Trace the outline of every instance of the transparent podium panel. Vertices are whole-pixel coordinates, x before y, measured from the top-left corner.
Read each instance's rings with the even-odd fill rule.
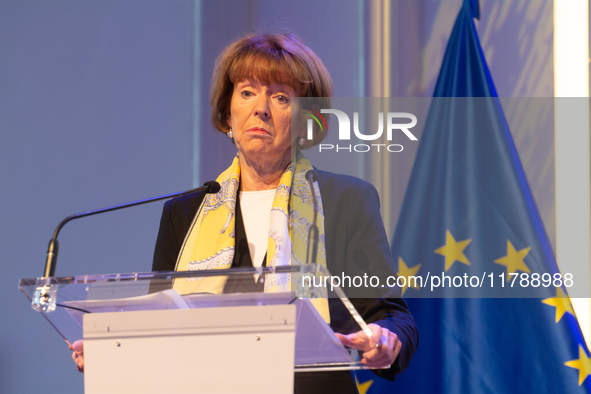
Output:
[[[72,343],[83,338],[84,315],[102,313],[237,307],[262,307],[274,305],[296,305],[295,354],[295,371],[366,369],[356,351],[344,347],[329,324],[329,320],[338,320],[340,334],[349,334],[362,330],[370,336],[370,331],[365,322],[339,287],[328,287],[303,286],[314,282],[301,279],[307,276],[331,276],[323,267],[290,266],[268,268],[264,267],[176,272],[160,272],[20,279],[19,287],[31,302],[33,308],[41,313],[64,339]]]

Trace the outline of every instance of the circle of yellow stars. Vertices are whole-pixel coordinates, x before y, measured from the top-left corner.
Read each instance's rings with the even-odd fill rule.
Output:
[[[471,264],[464,252],[464,251],[473,239],[468,239],[457,241],[449,230],[446,230],[446,240],[444,245],[434,250],[434,252],[445,257],[444,262],[444,269],[446,273],[453,265],[456,261],[463,264],[470,266]],[[531,271],[524,261],[532,247],[528,247],[518,250],[514,246],[510,240],[507,240],[507,255],[494,260],[495,263],[506,267],[507,277],[508,282],[511,278],[511,274],[521,271],[527,273],[531,273]],[[575,313],[569,298],[562,288],[557,288],[557,293],[556,297],[544,299],[541,302],[547,305],[555,307],[555,323],[557,323],[568,313],[575,317]],[[588,376],[591,376],[591,357],[589,357],[583,345],[579,344],[579,358],[565,362],[564,365],[578,370],[579,374],[579,387],[583,383]],[[413,288],[419,290],[418,284],[410,278],[416,276],[421,267],[421,263],[411,267],[410,268],[402,258],[398,256],[398,267],[397,276],[406,278],[405,285],[400,293],[404,294],[408,288]],[[373,381],[373,380],[362,383],[356,382],[360,392],[366,393]]]
[[[446,240],[444,245],[434,250],[434,252],[445,257],[444,262],[444,271],[447,272],[453,265],[456,261],[463,264],[470,266],[471,264],[464,252],[467,246],[471,243],[472,239],[468,239],[457,241],[449,230],[446,230]],[[527,247],[517,251],[511,241],[507,239],[507,255],[494,260],[494,263],[505,266],[507,270],[507,282],[511,279],[510,275],[519,271],[527,273],[531,273],[531,271],[524,261],[532,247]],[[409,267],[399,255],[398,262],[398,269],[397,276],[406,278],[406,284],[401,290],[403,295],[409,287],[419,289],[415,282],[408,280],[412,277],[416,275],[422,264]]]
[[[473,239],[468,239],[457,241],[449,230],[446,230],[446,244],[434,250],[434,252],[445,257],[444,262],[444,271],[447,272],[453,265],[456,261],[466,265],[470,266],[471,264],[464,252],[464,251]],[[531,271],[524,261],[532,247],[527,247],[517,251],[511,241],[507,239],[507,255],[494,260],[494,263],[507,267],[507,281],[511,278],[510,274],[520,271],[530,273]],[[398,270],[397,275],[407,278],[416,274],[419,270],[421,266],[420,264],[410,267],[405,263],[401,256],[398,259]],[[405,286],[403,290],[403,295],[406,290],[409,286]],[[411,286],[416,289],[419,287]]]

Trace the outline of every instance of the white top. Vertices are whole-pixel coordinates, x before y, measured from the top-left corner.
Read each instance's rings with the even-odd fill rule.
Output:
[[[270,223],[270,214],[276,190],[274,190],[240,192],[240,205],[251,258],[254,267],[261,267],[267,250],[268,238]]]

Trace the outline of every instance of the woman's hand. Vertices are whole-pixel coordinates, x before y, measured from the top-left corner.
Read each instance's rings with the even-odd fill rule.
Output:
[[[387,368],[396,360],[401,348],[401,343],[396,334],[387,329],[373,323],[368,325],[373,334],[369,339],[363,330],[348,335],[336,334],[343,345],[353,349],[363,351],[362,363],[372,368]],[[379,343],[382,343],[378,346],[375,346]]]
[[[73,361],[76,363],[76,366],[79,372],[84,372],[84,357],[83,340],[80,340],[76,341],[72,344],[66,340],[69,346],[69,349],[73,351],[72,356]]]

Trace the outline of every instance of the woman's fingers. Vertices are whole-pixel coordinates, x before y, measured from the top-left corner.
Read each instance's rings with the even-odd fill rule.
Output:
[[[369,367],[376,368],[384,368],[389,367],[392,363],[388,354],[384,353],[384,354],[380,355],[376,358],[372,359],[368,359],[364,357],[361,362]]]
[[[372,338],[368,338],[367,334],[362,330],[348,335],[344,335],[336,333],[337,337],[343,345],[356,350],[368,351],[376,347],[380,340],[382,331],[381,327],[375,324],[369,324],[368,326],[372,332]]]
[[[72,357],[72,358],[76,365],[78,371],[80,372],[84,372],[84,357],[83,340],[78,340],[71,344],[67,341],[70,350],[73,350]]]
[[[84,360],[83,356],[79,353],[75,351],[72,354],[72,358],[76,365],[77,369],[79,372],[83,372],[84,370]]]
[[[375,324],[368,325],[372,332],[372,337],[369,339],[363,330],[348,335],[336,334],[343,345],[353,349],[364,351],[363,356],[362,363],[373,368],[385,368],[390,366],[396,359],[401,348],[401,344],[396,334],[387,329]]]
[[[401,344],[396,334],[385,328],[381,328],[381,338],[382,344],[374,348],[363,353],[363,357],[362,362],[366,365],[376,368],[384,368],[390,366],[395,360],[401,348]]]
[[[83,344],[84,344],[83,340],[77,340],[71,345],[73,350],[82,354],[84,353],[84,348]]]
[[[369,340],[368,342],[367,337],[363,331],[347,335],[336,334],[339,339],[343,345],[348,347],[352,349],[361,350],[365,350],[368,346]]]

